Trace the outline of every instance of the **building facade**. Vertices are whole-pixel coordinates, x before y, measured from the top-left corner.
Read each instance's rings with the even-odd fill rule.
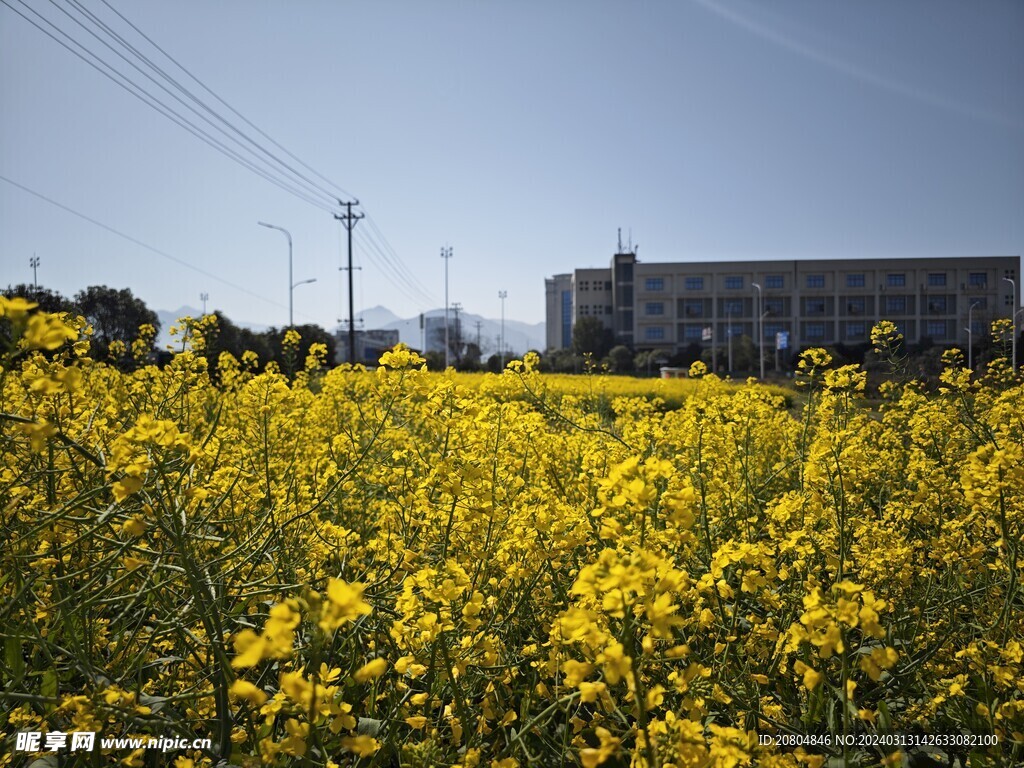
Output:
[[[354,334],[354,341],[356,362],[368,365],[375,365],[383,354],[399,343],[400,335],[398,330],[372,329],[374,330],[356,330]],[[336,358],[337,363],[348,363],[348,330],[339,330],[337,335]]]
[[[617,253],[607,269],[583,269],[551,279],[569,283],[572,325],[582,317],[597,316],[613,333],[615,342],[637,350],[661,350],[670,355],[697,343],[703,347],[725,344],[730,337],[746,336],[774,349],[778,342],[793,350],[816,346],[868,344],[872,326],[882,319],[893,321],[911,344],[928,339],[939,345],[966,345],[969,321],[975,343],[988,335],[991,320],[1011,317],[1020,305],[1019,257],[984,257],[681,263],[639,262],[634,253]],[[568,347],[562,315],[553,316],[550,295],[547,320],[549,349]],[[552,324],[562,329],[560,344],[552,344]]]

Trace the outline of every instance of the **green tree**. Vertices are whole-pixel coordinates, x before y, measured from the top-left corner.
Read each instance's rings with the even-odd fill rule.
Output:
[[[624,345],[617,345],[610,350],[607,357],[607,361],[611,371],[620,373],[625,372],[633,371],[634,359],[633,354],[629,348]]]
[[[134,296],[129,288],[119,290],[105,286],[91,286],[75,294],[74,301],[79,313],[85,317],[93,327],[94,333],[92,340],[94,352],[101,356],[106,355],[111,342],[117,340],[129,345],[138,335],[139,326],[145,324],[152,325],[158,332],[160,325],[156,313],[149,309],[144,301]]]
[[[7,298],[20,297],[38,304],[38,310],[52,313],[65,312],[78,312],[74,302],[57,292],[42,286],[35,286],[27,284],[20,284],[12,287],[10,286],[1,293]]]
[[[603,358],[612,347],[613,339],[611,330],[605,327],[600,319],[590,316],[578,318],[573,328],[573,351],[580,356],[590,354],[597,358]]]

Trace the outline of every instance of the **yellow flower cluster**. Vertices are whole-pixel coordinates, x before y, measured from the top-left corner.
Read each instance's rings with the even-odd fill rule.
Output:
[[[913,747],[861,748],[810,740],[796,750],[757,735],[967,733],[996,738],[975,748],[971,762],[1009,765],[1024,762],[1024,421],[1024,388],[1014,372],[976,379],[953,354],[940,392],[897,381],[879,409],[867,407],[863,370],[834,366],[824,349],[804,355],[801,394],[723,381],[697,366],[685,382],[542,375],[531,357],[496,375],[432,374],[408,348],[388,352],[375,372],[349,366],[323,371],[323,350],[314,345],[304,366],[256,374],[258,360],[221,356],[212,372],[199,352],[210,320],[185,321],[182,349],[163,369],[140,362],[128,373],[88,357],[84,321],[36,312],[28,302],[3,299],[0,322],[8,340],[0,366],[0,503],[5,541],[0,556],[2,711],[6,732],[92,730],[107,736],[188,734],[212,740],[210,749],[181,750],[164,758],[176,766],[565,766],[710,767],[901,764]],[[872,338],[892,350],[894,329],[881,327]],[[121,752],[110,758],[141,767],[145,757]]]

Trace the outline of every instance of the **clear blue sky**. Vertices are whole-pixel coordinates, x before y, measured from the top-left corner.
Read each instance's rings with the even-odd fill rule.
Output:
[[[508,290],[507,316],[530,322],[543,320],[545,275],[609,263],[619,226],[639,244],[639,258],[650,261],[899,256],[1020,255],[1024,243],[1024,2],[746,0],[453,2],[195,1],[109,0],[112,5],[258,127],[359,201],[428,297],[396,291],[374,250],[357,236],[356,310],[382,303],[404,317],[443,304],[442,244],[453,246],[449,297],[471,312],[497,317],[500,289]],[[281,325],[288,319],[285,237],[255,225],[261,219],[290,229],[295,241],[295,279],[318,278],[296,289],[296,321],[332,325],[342,314],[342,229],[330,215],[280,190],[216,152],[128,94],[0,4],[0,174],[238,286],[232,287],[156,255],[0,181],[0,285],[31,280],[32,253],[41,259],[39,282],[69,295],[88,284],[128,286],[154,309],[198,304],[201,290],[233,319]],[[115,56],[48,2],[26,2],[110,61]],[[159,58],[99,0],[81,0],[83,6]],[[21,0],[2,0],[30,16]]]

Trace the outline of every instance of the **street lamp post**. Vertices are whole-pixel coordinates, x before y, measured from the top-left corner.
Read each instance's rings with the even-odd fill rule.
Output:
[[[968,369],[973,372],[973,309],[981,302],[977,301],[973,301],[969,308],[968,319],[968,325],[966,329],[968,336]]]
[[[1011,348],[1012,350],[1012,369],[1016,374],[1017,364],[1017,354],[1016,350],[1017,344],[1017,331],[1016,318],[1019,311],[1014,313],[1011,320],[1012,326]],[[1017,299],[1015,280],[1007,277],[1002,278],[1011,284],[1012,302],[1011,307],[1015,307]]]
[[[449,367],[449,313],[448,290],[448,262],[452,257],[452,248],[449,246],[441,248],[441,258],[444,259],[445,269],[445,347],[444,355],[445,369]]]
[[[293,282],[293,255],[292,238],[289,231],[282,227],[263,222],[258,222],[258,225],[277,230],[285,234],[288,242],[289,256],[289,274],[288,278],[289,290],[289,327],[294,327],[293,314],[293,298],[292,294],[295,286]]]
[[[758,324],[758,344],[757,346],[759,359],[760,379],[764,380],[763,332],[762,297],[762,289],[760,284],[756,283],[751,283],[752,287],[756,288],[758,292],[758,303],[757,314],[759,315]]]
[[[33,271],[33,289],[38,290],[37,274],[37,270],[40,264],[40,259],[34,254],[30,261],[30,265]]]
[[[1018,319],[1024,312],[1024,307],[1015,313],[1013,317],[1014,339],[1013,338],[1014,348],[1014,356],[1013,360],[1014,368],[1014,375],[1016,375],[1016,349],[1017,335]]]
[[[501,290],[497,293],[501,302],[501,329],[499,346],[500,346],[500,365],[502,372],[504,369],[505,339],[505,300],[507,297],[507,290]]]
[[[732,314],[732,308],[731,304],[727,299],[726,304],[727,328],[728,371],[729,376],[731,376],[733,371],[733,341],[732,343],[733,331],[731,322]]]

